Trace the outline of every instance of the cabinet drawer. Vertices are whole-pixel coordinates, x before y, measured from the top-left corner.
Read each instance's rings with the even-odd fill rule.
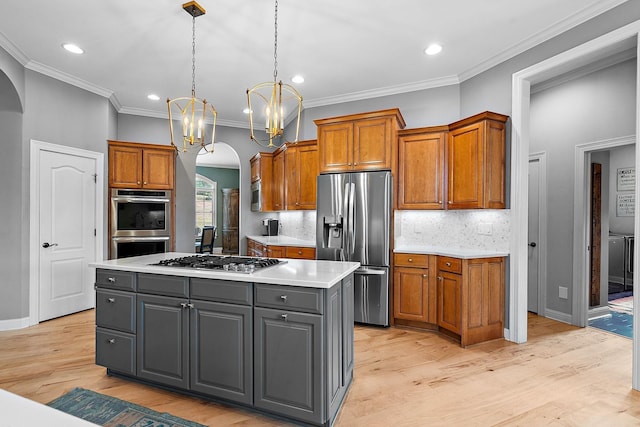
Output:
[[[394,253],[394,265],[396,266],[415,267],[428,268],[428,259],[429,255],[423,254],[416,254],[398,253]]]
[[[113,370],[118,372],[132,375],[136,375],[136,356],[135,335],[125,333],[97,327],[96,330],[96,364]]]
[[[136,273],[102,269],[96,269],[96,284],[97,286],[115,289],[135,291],[136,289]]]
[[[119,330],[125,332],[134,333],[136,324],[135,309],[136,296],[132,293],[112,290],[98,289],[96,292],[96,325],[102,327]]]
[[[315,259],[315,248],[309,247],[286,247],[285,252],[285,258],[304,259]]]
[[[255,283],[255,305],[259,306],[321,314],[323,311],[324,300],[323,296],[324,294],[322,289],[305,288],[290,286],[272,285]]]
[[[458,274],[462,274],[462,260],[457,258],[446,257],[438,256],[438,271],[445,271]]]
[[[181,277],[141,273],[138,276],[138,292],[145,293],[167,296],[175,296],[188,298],[188,289],[189,279],[185,277]]]
[[[210,279],[192,278],[190,285],[190,298],[204,300],[245,305],[251,305],[253,301],[252,287],[252,283],[248,282],[239,282],[222,280]]]

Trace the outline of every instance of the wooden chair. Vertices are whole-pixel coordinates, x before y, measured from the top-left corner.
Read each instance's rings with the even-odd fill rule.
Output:
[[[216,235],[216,226],[204,226],[203,228],[201,242],[200,240],[200,245],[197,251],[199,253],[204,253],[206,252],[213,253],[213,246]]]

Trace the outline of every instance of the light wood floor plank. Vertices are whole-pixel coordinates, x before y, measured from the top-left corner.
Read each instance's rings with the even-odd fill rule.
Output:
[[[336,426],[508,426],[640,426],[640,393],[631,390],[631,340],[591,328],[582,329],[535,316],[529,316],[529,342],[519,345],[498,340],[463,349],[454,343],[433,333],[399,328],[355,327],[355,379],[337,422]],[[0,388],[45,404],[75,387],[82,387],[212,426],[284,426],[288,424],[252,412],[106,376],[104,368],[94,365],[95,311],[91,310],[16,331],[0,332]]]

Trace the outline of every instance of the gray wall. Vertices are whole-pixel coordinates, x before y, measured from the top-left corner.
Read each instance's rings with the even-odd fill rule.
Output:
[[[558,286],[569,287],[569,295],[576,295],[572,285],[573,247],[574,154],[576,145],[635,134],[635,111],[636,61],[631,60],[531,95],[531,152],[545,151],[547,155],[548,203],[547,218],[554,218],[548,221],[547,286],[547,308],[567,314],[571,313],[572,299],[559,299]]]

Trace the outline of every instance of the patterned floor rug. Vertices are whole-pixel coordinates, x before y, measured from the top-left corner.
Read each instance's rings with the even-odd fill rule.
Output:
[[[589,320],[588,325],[602,330],[620,335],[631,339],[633,335],[633,315],[621,312],[611,311],[609,315]]]
[[[75,388],[68,393],[47,404],[52,407],[85,420],[103,426],[112,427],[206,427],[201,424],[185,420],[167,413],[162,413],[115,398],[80,388]]]
[[[633,295],[609,301],[608,304],[610,309],[615,312],[631,314],[633,313]]]

